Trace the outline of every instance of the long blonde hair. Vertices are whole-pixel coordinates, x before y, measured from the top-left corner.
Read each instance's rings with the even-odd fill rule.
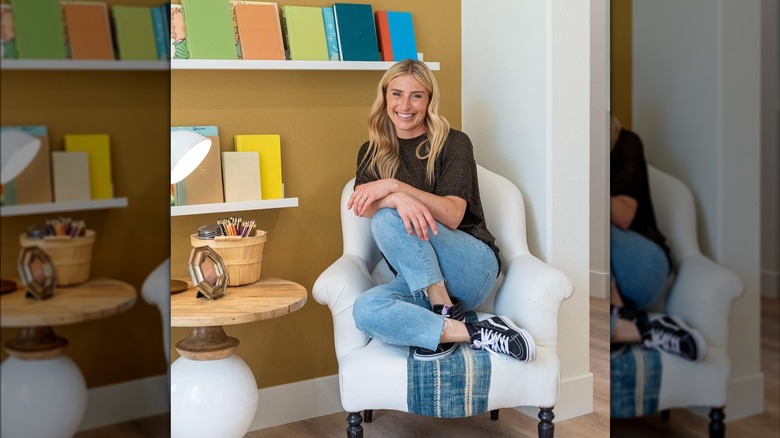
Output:
[[[439,98],[440,93],[435,79],[431,71],[424,62],[408,59],[395,64],[387,70],[378,85],[376,98],[371,108],[368,119],[369,135],[369,146],[360,166],[367,165],[367,170],[374,176],[380,178],[390,178],[395,176],[399,167],[399,144],[394,126],[387,113],[387,105],[386,94],[389,83],[394,79],[403,75],[411,75],[425,88],[429,95],[429,100],[425,120],[425,127],[427,138],[417,146],[416,155],[418,159],[427,159],[426,172],[427,182],[432,185],[434,181],[435,160],[440,153],[450,130],[449,122],[443,117],[438,114]],[[427,143],[430,148],[425,148]]]

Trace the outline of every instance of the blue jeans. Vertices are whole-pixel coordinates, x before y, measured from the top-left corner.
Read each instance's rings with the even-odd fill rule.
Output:
[[[353,315],[357,328],[370,337],[395,345],[417,346],[433,350],[437,349],[444,325],[444,316],[433,313],[425,291],[428,286],[443,280],[450,296],[459,298],[464,312],[479,306],[489,295],[498,276],[499,268],[494,252],[487,244],[460,230],[451,230],[438,223],[438,235],[430,234],[429,241],[422,241],[415,235],[408,235],[401,218],[395,209],[385,208],[378,211],[371,220],[372,233],[379,249],[398,273],[394,280],[367,290],[356,301],[353,308]]]
[[[610,228],[610,262],[612,275],[615,280],[622,299],[636,310],[645,310],[650,306],[660,297],[669,273],[669,263],[665,252],[658,244],[634,231],[620,229],[611,223]]]

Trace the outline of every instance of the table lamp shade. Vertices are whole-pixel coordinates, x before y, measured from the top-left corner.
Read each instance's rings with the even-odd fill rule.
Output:
[[[209,152],[211,145],[211,140],[204,136],[194,132],[181,130],[181,131],[171,131],[171,184],[174,184],[184,179],[198,167]]]
[[[19,175],[34,159],[41,147],[41,140],[21,131],[8,130],[0,132],[0,159],[1,163],[0,178],[0,184],[5,184],[11,181]]]

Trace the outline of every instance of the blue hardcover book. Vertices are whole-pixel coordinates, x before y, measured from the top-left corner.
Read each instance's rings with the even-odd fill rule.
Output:
[[[372,8],[371,4],[357,4],[335,3],[333,7],[340,57],[341,61],[380,61],[380,53],[378,49],[376,30]]]
[[[165,31],[164,21],[168,21],[164,19],[162,8],[158,7],[150,7],[153,24],[154,37],[158,59],[163,60],[167,60],[167,50],[168,40]]]
[[[0,186],[0,205],[10,205],[40,203],[49,203],[53,201],[51,170],[50,151],[47,126],[39,125],[26,125],[24,126],[1,126],[0,131],[22,131],[41,140],[40,148],[35,157],[21,173],[13,180]]]
[[[170,59],[170,3],[164,3],[157,7],[160,9],[163,19],[164,38],[166,58],[164,59]]]
[[[399,61],[409,59],[418,60],[415,36],[412,19],[412,14],[409,12],[396,12],[388,11],[387,16],[390,38],[392,47],[393,61]]]
[[[339,56],[338,41],[336,33],[336,27],[333,9],[329,7],[323,7],[322,9],[326,40],[328,51],[328,57],[330,61],[336,60],[337,62],[340,58]]]
[[[171,127],[171,131],[178,131],[183,130],[195,132],[211,139],[212,145],[207,155],[195,171],[190,174],[187,178],[174,185],[174,205],[192,205],[224,202],[222,183],[221,151],[217,126],[211,126],[179,126]]]

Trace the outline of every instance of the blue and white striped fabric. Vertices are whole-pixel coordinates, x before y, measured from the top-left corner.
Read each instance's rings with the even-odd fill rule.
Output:
[[[637,345],[633,345],[621,353],[611,356],[610,363],[611,372],[610,379],[610,391],[611,395],[610,418],[628,418],[647,415],[658,411],[658,401],[662,372],[660,352],[656,350],[646,350]]]
[[[460,418],[487,412],[491,372],[490,354],[483,350],[474,350],[463,342],[451,355],[442,359],[429,361],[415,360],[413,356],[414,348],[410,348],[407,361],[408,383],[408,411],[417,414],[442,418]],[[472,312],[466,312],[467,321],[477,321],[476,315]]]

